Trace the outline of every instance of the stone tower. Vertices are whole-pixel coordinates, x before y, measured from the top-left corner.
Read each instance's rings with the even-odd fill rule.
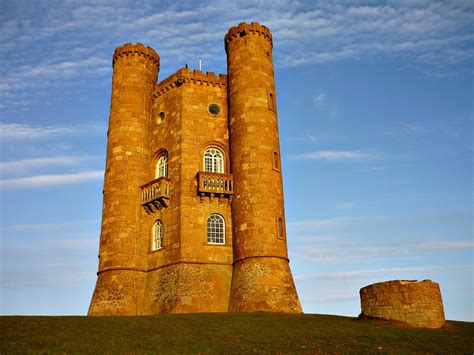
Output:
[[[158,84],[159,57],[153,49],[139,44],[126,44],[115,51],[113,61],[113,77],[103,204],[102,228],[100,241],[98,278],[88,315],[140,315],[161,313],[251,311],[302,312],[288,263],[280,156],[272,57],[272,38],[269,29],[256,23],[248,24],[243,23],[230,29],[225,38],[229,76],[182,68]]]
[[[88,314],[119,315],[136,314],[137,302],[143,295],[143,287],[146,275],[143,271],[147,264],[147,248],[146,241],[139,237],[143,228],[140,217],[141,208],[137,188],[148,178],[147,173],[150,157],[149,143],[150,139],[150,125],[154,92],[159,70],[159,55],[152,49],[139,44],[135,45],[127,44],[116,49],[113,58],[113,73],[111,103],[109,123],[106,167],[104,180],[102,225],[100,241],[98,279]]]
[[[269,29],[256,23],[249,24],[244,23],[230,29],[225,38],[227,56],[229,108],[229,122],[231,142],[231,165],[235,183],[234,200],[232,206],[232,211],[234,230],[234,269],[230,305],[230,311],[261,311],[302,312],[288,262],[281,167],[272,54],[272,37]]]

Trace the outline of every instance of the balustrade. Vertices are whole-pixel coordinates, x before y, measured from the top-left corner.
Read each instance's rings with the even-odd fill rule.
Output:
[[[198,172],[198,189],[199,193],[209,193],[229,195],[233,195],[233,175],[229,174],[225,174],[208,172]]]
[[[153,212],[156,209],[160,209],[168,207],[168,202],[170,198],[170,179],[166,177],[161,177],[141,186],[141,205],[146,208],[149,212]]]

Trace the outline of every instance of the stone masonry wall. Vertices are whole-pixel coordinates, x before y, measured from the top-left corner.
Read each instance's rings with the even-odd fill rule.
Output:
[[[113,59],[113,71],[111,105],[108,132],[108,139],[106,165],[104,180],[102,224],[100,242],[98,279],[89,310],[89,315],[137,315],[137,305],[142,297],[144,286],[144,274],[146,267],[146,240],[140,238],[140,225],[138,217],[141,211],[139,190],[141,185],[146,178],[147,168],[150,158],[149,143],[150,139],[149,124],[151,116],[153,97],[159,70],[159,55],[151,48],[138,43],[134,45],[126,44],[116,49]]]
[[[229,198],[209,197],[201,198],[198,194],[197,173],[203,170],[203,155],[206,148],[217,146],[225,154],[225,173],[229,174],[229,144],[227,104],[227,80],[225,75],[218,76],[210,72],[192,71],[182,68],[157,85],[154,95],[155,99],[151,123],[152,140],[151,145],[152,158],[149,167],[148,181],[153,180],[156,168],[156,160],[163,151],[167,151],[169,157],[168,170],[171,196],[168,207],[150,214],[142,212],[140,225],[144,226],[143,233],[148,241],[148,251],[147,276],[145,292],[145,302],[139,311],[144,314],[153,314],[165,312],[224,312],[228,310],[230,287],[232,276],[232,219]],[[225,221],[225,245],[212,245],[207,242],[207,218],[214,213],[222,215]],[[155,251],[151,250],[152,226],[157,219],[162,220],[164,229],[163,248]],[[217,104],[222,109],[218,115],[212,115],[208,109],[210,104]]]
[[[235,187],[232,209],[234,228],[234,272],[231,292],[230,311],[249,311],[302,312],[289,266],[286,239],[283,189],[280,158],[280,153],[272,51],[272,36],[267,27],[254,23],[242,23],[230,29],[225,38],[228,68],[229,118],[232,173],[234,177]]]
[[[98,278],[88,315],[140,315],[170,312],[214,312],[239,311],[302,312],[288,261],[280,151],[272,52],[272,37],[268,28],[257,23],[242,23],[230,29],[225,38],[229,76],[183,68],[157,84],[160,57],[152,48],[139,44],[126,44],[116,49],[113,59],[112,91],[104,188],[102,226],[100,242]],[[151,208],[148,201],[142,201],[143,186],[154,186],[157,158],[164,152],[168,155],[167,202]],[[210,172],[204,172],[203,153],[210,147],[220,149],[224,156],[224,174],[214,179],[219,182],[225,174],[227,188],[215,187],[210,192],[197,181]],[[225,243],[211,244],[207,239],[207,218],[216,212],[225,220]],[[163,246],[155,251],[152,247],[152,228],[157,219],[163,224]],[[208,110],[218,104],[220,111]]]
[[[372,284],[361,289],[360,294],[362,311],[361,316],[379,318],[387,320],[401,321],[415,327],[434,328],[440,328],[445,324],[445,320],[442,299],[438,283],[429,280],[419,281],[395,280]]]

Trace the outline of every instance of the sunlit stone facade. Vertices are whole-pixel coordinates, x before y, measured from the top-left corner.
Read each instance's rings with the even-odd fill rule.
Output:
[[[272,54],[272,37],[268,28],[256,23],[243,23],[230,29],[225,38],[228,68],[228,76],[183,68],[157,84],[160,58],[152,48],[137,44],[126,44],[116,49],[113,58],[113,78],[103,202],[102,228],[100,237],[98,278],[88,315],[142,315],[163,313],[249,311],[302,312],[289,266],[287,247],[283,192]]]

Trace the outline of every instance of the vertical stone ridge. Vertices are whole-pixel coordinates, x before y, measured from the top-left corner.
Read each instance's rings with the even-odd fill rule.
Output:
[[[147,240],[142,240],[145,234],[140,232],[140,186],[147,182],[150,157],[150,125],[153,97],[159,70],[159,56],[154,50],[139,43],[133,45],[129,43],[116,49],[113,58],[113,75],[106,164],[104,183],[103,208],[99,255],[99,266],[98,277],[88,314],[93,315],[137,315],[138,298],[143,297],[143,292],[147,259]]]
[[[283,189],[280,159],[280,153],[276,107],[271,35],[269,30],[264,26],[254,23],[248,24],[242,23],[230,29],[225,39],[228,69],[228,91],[231,163],[235,184],[235,190],[232,208],[234,234],[234,267],[229,310],[235,312],[245,311],[302,312],[288,261],[286,238]]]

